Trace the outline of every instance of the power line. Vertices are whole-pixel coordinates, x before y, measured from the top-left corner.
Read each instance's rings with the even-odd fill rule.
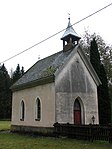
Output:
[[[40,44],[48,40],[53,37],[66,30],[66,29],[67,28],[63,29],[56,33],[48,37],[41,41],[26,49],[20,52],[5,60],[0,63],[0,64],[8,61],[14,58],[15,57],[16,57],[21,54],[27,51]],[[108,7],[112,5],[112,3],[109,4],[102,8],[87,16],[73,24],[70,26],[73,26],[81,22],[94,15],[100,12]]]

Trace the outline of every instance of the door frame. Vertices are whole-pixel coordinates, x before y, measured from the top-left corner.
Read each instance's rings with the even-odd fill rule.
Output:
[[[76,99],[74,103],[74,124],[81,124],[81,107],[80,103],[78,99]]]
[[[77,100],[80,106],[80,111],[79,109],[80,113],[80,124],[85,124],[85,111],[84,113],[85,109],[84,111],[84,105],[80,97],[79,96],[75,99],[73,107],[73,122],[75,125],[75,109],[76,111],[75,106],[75,102],[76,104]]]

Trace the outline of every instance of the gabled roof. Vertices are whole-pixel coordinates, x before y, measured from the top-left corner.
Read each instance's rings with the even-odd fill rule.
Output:
[[[11,88],[13,90],[20,90],[24,88],[33,86],[43,84],[50,82],[52,82],[54,79],[54,74],[58,68],[64,64],[69,54],[71,53],[72,49],[66,52],[61,51],[50,56],[38,61],[23,75]]]
[[[77,46],[72,49],[65,52],[61,51],[43,59],[38,61],[22,76],[11,88],[13,91],[17,90],[21,90],[26,88],[40,85],[52,82],[55,80],[55,76],[58,72],[62,71],[61,70],[73,55],[77,52],[78,52],[82,60],[85,65],[91,76],[95,82],[97,86],[101,84],[101,82],[99,78],[91,64],[87,58],[85,54],[82,49],[78,46]]]

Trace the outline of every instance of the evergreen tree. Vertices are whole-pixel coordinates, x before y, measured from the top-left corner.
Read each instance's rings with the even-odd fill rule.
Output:
[[[90,56],[90,48],[91,42],[93,39],[94,37],[96,41],[98,46],[98,51],[99,49],[101,63],[104,65],[107,76],[109,87],[111,90],[110,84],[112,87],[112,45],[109,45],[105,43],[105,42],[100,35],[96,35],[94,32],[94,34],[90,34],[89,31],[85,31],[85,33],[83,37],[83,40],[81,40],[80,44],[84,50],[86,54],[86,55]]]
[[[12,75],[12,77],[11,79],[6,68],[4,64],[1,66],[0,67],[0,119],[9,118],[11,118],[11,114],[12,104],[11,106],[12,100],[11,102],[12,97],[12,93],[10,89],[11,84],[19,79],[24,73],[24,68],[22,67],[21,71],[20,68],[19,64],[18,64],[16,69]]]
[[[110,100],[111,104],[111,124],[112,122],[112,85],[109,86],[109,91],[110,99],[111,101]]]
[[[99,110],[99,116],[100,124],[109,123],[110,121],[110,114],[111,116],[110,109],[110,101],[108,87],[108,83],[106,74],[103,64],[102,65],[100,59],[100,55],[99,53],[97,44],[95,40],[95,38],[93,38],[92,42],[91,40],[90,49],[90,61],[92,65],[100,79],[102,83],[103,84],[99,86],[98,89],[98,94]]]
[[[108,83],[106,73],[104,67],[104,66],[102,63],[100,66],[100,79],[102,83],[103,84],[99,86],[98,89],[99,105],[99,119],[101,124],[107,124],[111,122],[111,101],[109,95]]]
[[[11,81],[10,83],[10,78],[8,74],[8,72],[5,67],[4,64],[0,67],[0,118],[10,118],[11,116],[11,90],[9,89],[11,84],[10,85]]]
[[[20,65],[18,64],[15,71],[13,72],[12,77],[12,84],[16,82],[24,73],[24,68],[23,66],[21,70],[20,67]]]
[[[24,67],[22,65],[21,73],[21,77],[24,73]]]
[[[100,63],[101,63],[100,59],[100,55],[98,50],[98,46],[95,39],[94,37],[92,41],[91,40],[90,51],[90,61],[95,70],[99,77],[100,73]]]

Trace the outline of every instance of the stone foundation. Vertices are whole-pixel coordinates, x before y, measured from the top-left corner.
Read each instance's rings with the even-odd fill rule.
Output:
[[[30,126],[16,125],[11,125],[11,132],[24,133],[29,133],[38,135],[49,136],[54,136],[54,132],[53,134],[54,130],[54,127],[38,127]]]

